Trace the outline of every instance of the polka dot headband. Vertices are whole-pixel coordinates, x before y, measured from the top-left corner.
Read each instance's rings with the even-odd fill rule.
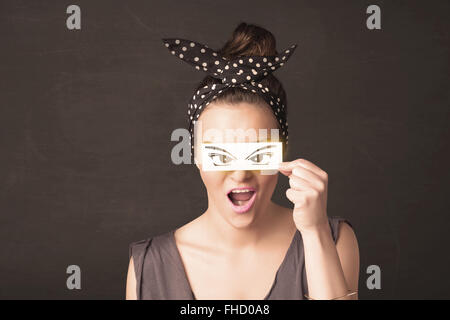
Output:
[[[274,71],[284,65],[297,47],[296,43],[278,55],[272,56],[242,56],[229,60],[207,46],[191,40],[168,38],[161,39],[171,53],[186,62],[194,66],[198,70],[203,71],[222,82],[208,86],[207,85],[197,90],[188,103],[188,115],[190,138],[190,144],[193,152],[194,145],[193,142],[193,130],[196,121],[205,107],[227,89],[233,87],[239,87],[260,95],[267,103],[271,108],[279,123],[281,134],[287,144],[288,136],[288,125],[285,107],[279,98],[265,86],[260,83],[261,80]]]

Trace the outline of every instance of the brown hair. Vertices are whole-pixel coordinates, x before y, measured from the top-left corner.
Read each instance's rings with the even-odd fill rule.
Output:
[[[226,58],[230,60],[240,56],[273,56],[278,54],[276,47],[276,40],[273,34],[264,28],[254,24],[248,24],[242,21],[235,29],[229,39],[225,44],[218,52]],[[237,87],[231,87],[219,94],[215,100],[211,101],[232,104],[236,104],[242,102],[260,104],[266,104],[265,100],[259,95],[250,91]],[[280,98],[280,102],[285,106],[285,112],[287,118],[287,98],[286,93],[280,81],[270,72],[267,76],[260,81],[263,86],[268,87],[271,92]],[[214,84],[221,83],[221,80],[208,75],[200,83],[195,90],[198,90],[205,86],[210,86]],[[284,156],[287,154],[287,144],[283,141]]]

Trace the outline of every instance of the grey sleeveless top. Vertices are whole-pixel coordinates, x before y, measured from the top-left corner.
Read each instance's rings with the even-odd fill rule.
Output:
[[[136,277],[136,292],[138,300],[196,300],[190,286],[181,257],[175,242],[174,230],[143,240],[131,243],[129,247],[129,258],[133,257]],[[304,257],[303,244],[301,233],[297,230],[283,260],[276,273],[274,281],[264,300],[300,300],[305,299],[304,294],[308,293]],[[334,241],[337,241],[340,221],[345,221],[353,228],[347,219],[335,216],[328,218]]]

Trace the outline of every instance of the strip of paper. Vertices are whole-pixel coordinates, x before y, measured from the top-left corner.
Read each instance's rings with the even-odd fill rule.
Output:
[[[282,160],[282,142],[255,142],[245,143],[201,143],[201,162],[203,171],[219,171],[252,170],[277,170]]]

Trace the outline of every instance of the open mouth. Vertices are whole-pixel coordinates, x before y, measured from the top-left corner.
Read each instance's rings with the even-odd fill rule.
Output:
[[[253,188],[237,188],[230,190],[227,195],[233,209],[235,211],[239,213],[247,212],[252,206],[255,200],[256,196],[256,190]]]

